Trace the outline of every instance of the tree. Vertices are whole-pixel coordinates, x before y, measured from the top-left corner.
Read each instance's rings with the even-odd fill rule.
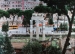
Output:
[[[24,54],[41,54],[42,50],[42,45],[40,43],[36,42],[29,42],[28,44],[23,47],[23,50]]]
[[[61,54],[61,49],[53,46],[49,46],[46,48],[47,54]]]
[[[33,9],[35,12],[42,13],[48,13],[50,10],[50,8],[46,6],[40,5],[38,6],[37,6]]]
[[[61,30],[61,31],[65,31],[66,30],[67,31],[68,30],[68,26],[67,23],[61,23],[59,27]]]
[[[49,18],[48,22],[49,24],[53,24],[53,19],[51,18]]]
[[[27,22],[27,24],[30,24],[31,16],[32,18],[32,13],[34,13],[34,11],[32,10],[25,10],[24,15],[25,18]]]
[[[75,17],[73,23],[75,26]]]
[[[33,10],[36,12],[38,12],[38,13],[48,13],[46,14],[46,18],[49,18],[49,20],[50,20],[50,18],[53,18],[53,13],[55,12],[52,10],[52,8],[46,6],[41,5],[37,6]],[[49,22],[50,22],[50,21]]]
[[[5,50],[4,54],[12,54],[14,51],[10,41],[8,37],[7,31],[9,30],[8,22],[2,25],[2,31],[5,32],[5,36],[4,43],[4,52]]]
[[[74,19],[75,11],[75,0],[40,0],[43,1],[46,3],[48,3],[46,4],[50,7],[54,7],[55,8],[57,13],[59,14],[57,15],[65,14],[63,15],[67,16],[69,25],[69,29],[68,33],[64,46],[62,53],[63,54],[65,54],[66,50],[67,47],[71,36],[72,24]],[[69,14],[68,16],[68,11],[70,11],[72,15],[71,20],[70,18]],[[60,6],[60,4],[61,4],[61,5]]]
[[[22,24],[25,26],[26,24],[26,33],[27,31],[27,26],[30,25],[30,21],[32,16],[32,13],[35,11],[31,10],[25,10],[24,13],[23,17],[24,16]]]
[[[23,20],[22,24],[24,25],[24,28],[26,24],[27,26],[27,22],[26,18],[27,20],[26,16]],[[35,20],[33,20],[33,26],[35,24]]]
[[[2,10],[0,10],[0,17],[6,16],[5,15],[6,11]]]
[[[62,32],[62,25],[63,27],[62,22],[59,27]]]
[[[20,16],[24,15],[24,11],[22,10],[20,10],[17,15]]]
[[[14,15],[19,13],[20,11],[20,9],[11,9],[7,10],[8,13],[14,16]]]
[[[3,54],[11,54],[15,51],[14,50],[11,44],[10,39],[9,40],[7,33],[5,36],[4,47],[4,49],[5,53]]]
[[[4,52],[4,38],[2,34],[0,32],[0,54],[4,54],[5,50]]]
[[[8,33],[6,32],[10,29],[9,28],[8,22],[7,22],[3,24],[2,27],[2,31],[6,33]]]
[[[20,11],[20,9],[10,9],[6,11],[8,12],[8,13],[13,16],[13,19],[12,24],[13,26],[14,19],[17,14],[18,16],[18,14]]]
[[[24,18],[22,23],[24,26],[24,28],[26,24],[27,26],[27,23],[26,18]]]
[[[0,11],[0,18],[6,16],[4,17],[9,18],[9,13],[7,11],[1,10]]]
[[[7,18],[11,17],[10,16],[8,12],[6,11],[2,14]]]

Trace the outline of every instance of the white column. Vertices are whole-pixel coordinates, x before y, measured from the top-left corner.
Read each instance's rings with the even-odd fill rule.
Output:
[[[30,20],[30,39],[32,42],[33,34],[33,20]]]
[[[39,22],[40,21],[36,20],[36,38],[38,41],[39,37]]]
[[[43,20],[43,40],[45,40],[45,20]]]
[[[62,33],[60,31],[60,38],[59,36],[60,42],[60,47],[63,48],[62,45]]]

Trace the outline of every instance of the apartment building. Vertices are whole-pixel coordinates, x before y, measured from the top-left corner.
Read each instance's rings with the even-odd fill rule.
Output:
[[[16,9],[17,8],[23,10],[29,10],[34,9],[34,7],[39,5],[40,1],[38,0],[0,0],[0,9],[5,10],[12,9],[12,8]]]

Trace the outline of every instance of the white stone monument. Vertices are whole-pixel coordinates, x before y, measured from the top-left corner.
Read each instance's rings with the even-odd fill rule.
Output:
[[[31,19],[36,21],[36,38],[38,41],[39,37],[39,30],[40,32],[39,23],[40,23],[39,20],[41,21],[44,20],[44,15],[46,14],[42,13],[33,13]],[[45,33],[45,32],[44,31],[44,33]]]

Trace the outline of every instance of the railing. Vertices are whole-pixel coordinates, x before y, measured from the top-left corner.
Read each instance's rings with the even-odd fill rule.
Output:
[[[14,30],[16,31],[8,31],[8,35],[10,36],[14,34],[16,35],[20,35],[20,34],[24,35],[29,34],[30,36],[30,32],[28,31],[29,32],[23,31],[18,31]],[[62,31],[56,32],[50,32],[52,31],[48,32],[46,30],[45,35],[67,35],[68,33],[68,31],[64,31],[60,32]],[[72,32],[71,35],[75,35],[75,32]],[[33,35],[36,35],[36,31],[34,31]],[[39,31],[39,34],[42,35],[42,32]]]

